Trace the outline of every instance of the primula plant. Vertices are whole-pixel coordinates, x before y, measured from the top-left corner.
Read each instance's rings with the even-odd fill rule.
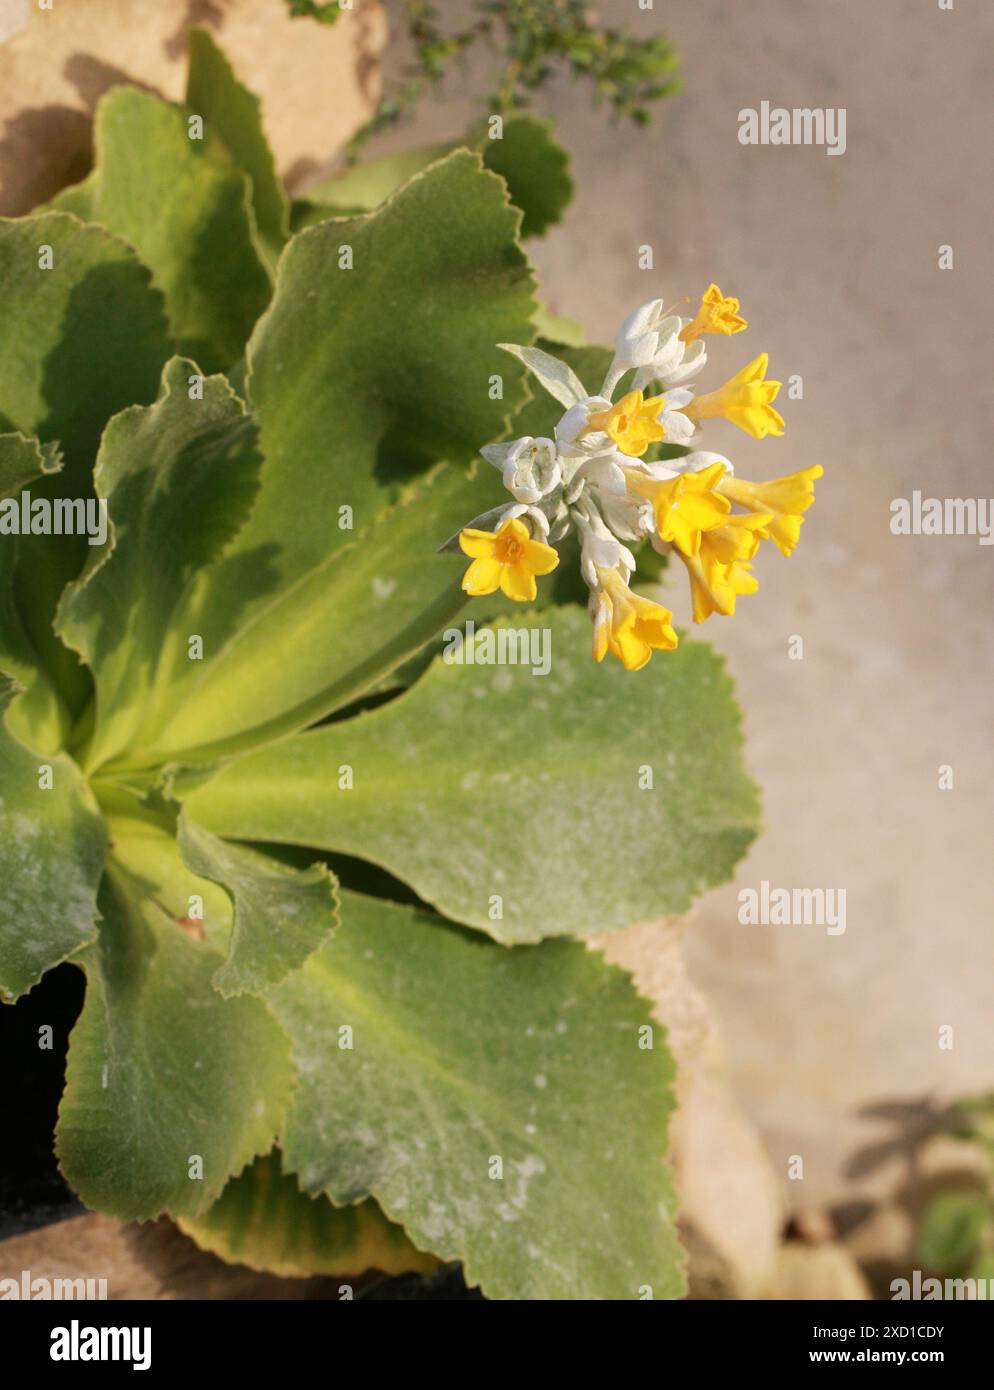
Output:
[[[790,551],[811,492],[809,474],[767,485],[740,482],[725,459],[693,449],[699,423],[722,412],[754,433],[780,430],[762,357],[717,393],[693,396],[687,383],[704,364],[703,333],[741,328],[736,305],[712,289],[690,322],[650,304],[625,322],[614,353],[579,345],[541,306],[519,235],[553,221],[569,193],[564,159],[545,126],[521,116],[484,149],[481,135],[357,170],[290,206],[276,178],[256,105],[206,33],[193,33],[187,107],[119,86],[98,106],[93,173],[33,215],[0,222],[0,667],[6,674],[0,741],[0,985],[9,1004],[64,960],[86,973],[86,1003],[71,1038],[55,1147],[64,1177],[87,1205],[128,1221],[171,1215],[196,1241],[228,1258],[283,1273],[425,1270],[454,1259],[491,1298],[668,1298],[685,1289],[666,1146],[675,1077],[664,1030],[630,979],[587,940],[688,905],[728,876],[757,831],[757,794],[742,765],[739,719],[728,676],[706,645],[678,639],[667,609],[643,594],[653,549],[674,549],[691,573],[695,616],[730,611],[763,537]],[[441,645],[468,602],[481,629],[551,641],[549,671],[447,660]],[[443,544],[471,556],[465,577]],[[533,377],[565,408],[557,419]],[[633,677],[655,647],[667,655]]]

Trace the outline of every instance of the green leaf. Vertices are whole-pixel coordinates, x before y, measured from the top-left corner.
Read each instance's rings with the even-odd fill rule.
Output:
[[[164,731],[146,730],[130,761],[147,765],[179,754],[210,758],[294,729],[351,701],[430,638],[462,606],[458,569],[434,552],[445,537],[502,494],[496,472],[483,464],[476,483],[460,466],[506,428],[507,417],[525,398],[522,370],[493,346],[508,330],[529,337],[533,303],[530,272],[515,239],[516,218],[499,183],[472,155],[460,151],[412,181],[379,212],[353,222],[324,224],[292,240],[281,261],[276,294],[249,347],[248,389],[258,421],[264,464],[253,514],[221,562],[205,575],[195,603],[174,626],[204,636],[205,663],[194,672],[187,662],[183,697],[171,689],[181,663],[164,656],[176,717]],[[459,465],[411,489],[438,457]],[[353,269],[338,268],[341,245],[352,247]],[[491,399],[491,375],[503,380],[503,399]]]
[[[547,341],[538,345],[547,347],[558,356],[563,356],[562,347],[583,348],[586,344],[586,335],[582,326],[578,321],[566,316],[556,315],[543,305],[539,307],[533,319],[539,338]],[[604,350],[608,363],[611,356],[610,351]],[[603,379],[606,368],[600,372],[600,379]]]
[[[23,487],[37,478],[61,471],[62,461],[56,445],[41,446],[37,438],[30,438],[20,433],[0,434],[0,499],[7,500],[15,497]],[[6,511],[13,511],[16,524],[18,508],[6,509],[0,508],[0,516]],[[12,527],[8,534],[17,534],[17,530]]]
[[[226,843],[181,816],[177,841],[185,864],[196,873],[225,887],[234,905],[234,925],[229,956],[214,978],[214,986],[226,997],[245,992],[259,993],[299,967],[335,928],[338,912],[336,880],[324,864],[318,862],[301,871],[241,845]]]
[[[499,475],[482,464],[468,475],[450,465],[409,489],[403,502],[376,519],[347,548],[332,551],[326,560],[292,586],[278,591],[269,605],[244,624],[226,622],[223,608],[187,609],[174,625],[183,643],[186,631],[204,634],[206,658],[193,669],[180,648],[176,653],[176,677],[169,687],[177,713],[163,730],[145,734],[129,761],[146,765],[214,758],[259,745],[317,720],[366,693],[460,613],[466,603],[457,566],[434,553],[440,539],[471,517],[480,498],[500,495]],[[230,562],[232,572],[244,568],[237,557]]]
[[[100,898],[102,921],[99,942],[77,958],[88,978],[84,1010],[71,1037],[56,1143],[60,1166],[69,1183],[87,1204],[123,1220],[150,1220],[168,1209],[172,1214],[197,1216],[207,1211],[229,1179],[257,1155],[268,1152],[283,1122],[294,1079],[286,1038],[264,1003],[248,996],[224,1000],[211,983],[223,958],[212,944],[223,931],[216,900],[226,895],[185,871],[173,841],[137,810],[109,816],[112,849]],[[194,940],[185,929],[188,891],[204,896],[206,940]]]
[[[85,759],[93,769],[128,745],[139,726],[153,722],[176,681],[196,667],[188,643],[199,631],[178,618],[200,571],[234,535],[251,507],[260,463],[254,425],[222,375],[202,379],[194,362],[175,357],[165,367],[159,399],[150,407],[134,406],[114,417],[107,426],[93,479],[99,496],[106,499],[113,532],[78,581],[69,587],[59,607],[57,628],[65,643],[81,654],[94,674],[98,716]],[[191,399],[189,391],[202,386],[202,398]]]
[[[215,833],[249,840],[299,843],[361,857],[387,868],[445,915],[513,944],[564,934],[593,935],[662,913],[683,913],[696,895],[728,878],[758,830],[758,796],[742,765],[739,712],[721,662],[706,646],[684,640],[674,653],[657,654],[650,667],[633,675],[612,661],[597,665],[590,656],[590,619],[571,607],[523,615],[514,629],[504,620],[512,658],[530,646],[529,664],[455,664],[440,660],[405,694],[369,714],[315,730],[235,760],[188,797],[189,815]],[[552,662],[547,676],[533,675],[531,661],[546,651]],[[352,788],[340,789],[340,767],[352,768]],[[653,789],[639,789],[645,767],[652,768]]]
[[[169,352],[161,295],[150,286],[150,274],[125,243],[101,228],[81,224],[78,219],[59,211],[12,220],[0,218],[0,296],[5,310],[0,318],[0,422],[3,428],[38,436],[43,442],[59,441],[66,458],[66,471],[57,481],[72,496],[82,495],[105,420],[125,406],[154,399],[160,370]],[[51,247],[52,269],[39,269],[40,251]]]
[[[200,115],[221,138],[239,166],[251,179],[253,207],[259,234],[274,261],[288,236],[289,224],[288,201],[278,177],[273,156],[264,132],[260,100],[239,81],[227,59],[207,29],[195,27],[189,31],[189,63],[186,104],[191,111]]]
[[[573,183],[569,173],[569,159],[564,149],[553,139],[551,122],[520,114],[504,121],[502,139],[489,138],[489,121],[482,121],[469,134],[471,146],[480,150],[488,168],[506,179],[511,200],[524,214],[521,233],[523,237],[540,236],[560,220],[573,195]]]
[[[132,242],[164,293],[177,350],[197,359],[208,372],[224,369],[238,359],[254,324],[270,297],[271,280],[258,250],[248,182],[217,138],[190,139],[187,114],[180,108],[133,86],[113,87],[99,102],[95,119],[95,170],[82,189],[71,189],[55,198],[54,207],[67,207]]]
[[[657,1298],[678,1297],[683,1291],[680,1254],[673,1226],[673,1195],[665,1159],[674,1067],[658,1027],[651,1051],[639,1047],[649,1013],[626,975],[579,945],[559,942],[513,952],[445,925],[432,915],[344,892],[342,926],[329,943],[269,996],[292,1041],[301,1080],[284,1137],[284,1167],[297,1173],[303,1189],[349,1203],[371,1194],[418,1246],[465,1263],[468,1280],[499,1300],[635,1298],[646,1284]]]
[[[412,1247],[401,1227],[387,1220],[375,1202],[367,1201],[348,1207],[335,1207],[325,1196],[311,1197],[301,1192],[294,1178],[281,1172],[279,1151],[258,1160],[228,1184],[218,1201],[199,1219],[179,1218],[178,1227],[201,1247],[228,1261],[287,1277],[305,1277],[314,1275],[355,1276],[373,1268],[390,1275],[412,1272],[428,1273],[437,1267],[437,1259]]]
[[[9,686],[0,695],[0,987],[5,1002],[11,1002],[34,985],[46,971],[75,953],[95,936],[96,898],[106,840],[105,827],[90,791],[73,762],[65,756],[38,756],[12,736],[2,716],[12,693]]]
[[[72,499],[91,496],[90,474],[104,424],[111,415],[129,405],[154,399],[159,374],[169,348],[161,295],[151,287],[150,274],[127,245],[98,226],[86,226],[64,212],[0,221],[0,428],[38,437],[44,446],[58,440],[65,459],[65,470],[40,478],[31,490],[35,497]],[[77,575],[89,550],[84,536],[31,536],[18,539],[18,562],[13,574],[19,619],[31,644],[64,693],[77,702],[88,692],[75,658],[54,639],[50,624],[64,584]],[[48,263],[44,248],[51,248],[52,269],[39,269],[40,261]]]
[[[303,201],[320,212],[323,219],[375,210],[405,183],[461,146],[461,142],[434,142],[429,144],[361,163],[339,174],[332,175],[310,184],[303,191]]]
[[[990,1203],[983,1193],[949,1190],[934,1196],[923,1212],[916,1240],[916,1253],[925,1267],[945,1273],[963,1272],[981,1243],[984,1231],[991,1218]]]
[[[57,752],[68,730],[68,715],[47,676],[42,659],[27,634],[16,602],[15,585],[22,503],[32,495],[20,492],[27,484],[60,470],[63,464],[56,445],[40,445],[38,440],[18,433],[0,435],[0,617],[0,671],[14,678],[21,693],[7,709],[7,725],[14,734],[39,752]]]
[[[553,140],[551,123],[524,114],[505,118],[501,139],[490,139],[488,121],[475,122],[460,140],[429,144],[358,165],[344,173],[320,180],[304,190],[304,199],[294,207],[294,230],[329,216],[374,209],[407,180],[455,149],[466,148],[480,154],[486,167],[506,180],[510,201],[523,212],[521,236],[541,235],[561,217],[574,192],[566,152]]]
[[[266,465],[260,502],[239,547],[278,543],[281,572],[299,574],[352,538],[340,525],[339,507],[351,505],[358,531],[399,495],[401,485],[434,459],[467,460],[504,429],[508,416],[524,401],[523,376],[494,346],[506,324],[527,340],[534,306],[532,276],[515,239],[516,215],[507,203],[500,182],[482,170],[476,156],[458,151],[407,184],[377,214],[315,226],[292,240],[281,261],[274,301],[249,343],[248,391],[260,421]],[[490,399],[490,375],[503,377],[503,399]],[[340,268],[340,249],[351,247],[352,269]]]

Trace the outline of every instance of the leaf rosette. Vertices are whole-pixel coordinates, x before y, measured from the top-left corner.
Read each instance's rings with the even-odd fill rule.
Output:
[[[9,1003],[63,960],[86,972],[86,1004],[71,1039],[56,1145],[63,1174],[87,1204],[129,1221],[169,1214],[210,1250],[281,1272],[423,1269],[456,1258],[491,1297],[678,1297],[684,1286],[666,1151],[674,1078],[664,1032],[627,978],[582,939],[688,903],[729,873],[757,830],[757,795],[742,766],[738,710],[720,663],[704,645],[685,643],[633,686],[583,655],[575,592],[558,586],[516,626],[550,636],[551,671],[449,663],[439,644],[464,610],[459,573],[438,543],[501,496],[500,477],[475,458],[480,444],[520,434],[538,409],[523,365],[496,346],[555,334],[520,243],[522,217],[543,228],[569,195],[540,176],[552,139],[544,129],[516,176],[466,143],[428,156],[292,214],[276,181],[257,106],[205,34],[194,36],[187,108],[134,89],[114,89],[97,110],[95,171],[49,209],[0,225],[0,475],[5,496],[88,501],[106,509],[107,537],[0,531],[0,666],[8,675],[0,737],[0,985]],[[495,635],[509,626],[495,599],[483,619]],[[557,345],[579,370],[596,350]],[[204,140],[190,139],[190,116],[203,117]]]

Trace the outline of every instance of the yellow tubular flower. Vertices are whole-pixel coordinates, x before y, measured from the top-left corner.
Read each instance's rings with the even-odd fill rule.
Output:
[[[680,553],[690,575],[694,622],[699,624],[715,612],[724,615],[734,614],[737,596],[756,592],[759,582],[751,572],[751,562],[761,540],[770,537],[769,524],[773,519],[770,514],[759,513],[751,515],[729,515],[722,524],[706,532],[703,536],[699,554],[690,556]]]
[[[674,650],[679,638],[671,625],[672,612],[632,592],[617,570],[608,570],[597,567],[599,585],[594,612],[593,657],[600,663],[608,651],[622,662],[626,670],[639,670],[649,662],[653,650]]]
[[[534,576],[548,574],[559,564],[559,556],[554,548],[531,538],[528,528],[518,518],[508,518],[496,533],[474,529],[464,529],[459,536],[460,549],[473,559],[462,580],[462,589],[473,597],[491,594],[499,587],[505,595],[515,601],[533,602],[538,594]]]
[[[700,306],[694,319],[679,333],[679,340],[689,344],[705,333],[731,335],[742,331],[748,327],[747,321],[739,313],[740,302],[737,298],[723,296],[718,286],[712,282],[703,294]]]
[[[753,512],[771,513],[771,522],[768,533],[784,555],[789,557],[797,543],[804,513],[814,500],[814,481],[822,476],[824,470],[819,464],[801,471],[762,483],[753,483],[729,476],[720,483],[721,491],[733,501]]]
[[[700,550],[702,533],[722,523],[731,509],[730,501],[715,489],[725,473],[724,465],[718,463],[699,471],[686,473],[662,482],[629,476],[630,485],[635,491],[651,500],[655,515],[657,532],[661,540],[673,543],[685,554],[694,555]]]
[[[785,422],[771,404],[778,394],[782,383],[764,380],[768,364],[768,354],[762,353],[716,391],[699,396],[683,409],[683,413],[696,423],[708,418],[723,417],[759,440],[770,434],[783,435]]]
[[[665,396],[660,396],[644,399],[640,389],[629,392],[610,408],[589,414],[587,430],[604,430],[621,451],[630,456],[640,456],[645,453],[650,443],[665,438],[665,429],[657,417],[665,402]]]

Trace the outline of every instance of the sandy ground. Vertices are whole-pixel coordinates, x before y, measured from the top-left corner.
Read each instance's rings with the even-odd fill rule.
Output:
[[[802,376],[803,400],[782,401],[787,436],[757,444],[724,423],[709,428],[709,446],[729,453],[743,476],[764,478],[820,462],[827,471],[795,556],[762,555],[760,593],[699,631],[727,654],[746,712],[748,762],[765,791],[765,829],[731,885],[704,898],[690,942],[692,973],[716,1005],[738,1094],[760,1127],[789,1199],[802,1205],[853,1194],[853,1156],[891,1131],[860,1112],[880,1102],[952,1096],[994,1084],[992,825],[991,609],[994,549],[969,536],[905,537],[890,533],[890,502],[915,490],[941,497],[991,497],[992,347],[990,76],[994,10],[980,0],[956,0],[951,12],[928,0],[669,0],[644,13],[630,0],[599,5],[602,19],[634,30],[668,32],[684,54],[685,91],[662,108],[649,131],[635,134],[592,113],[585,93],[558,85],[543,103],[572,152],[579,193],[564,223],[532,248],[549,303],[603,340],[626,310],[653,296],[697,295],[711,278],[742,299],[751,332],[713,349],[714,385],[760,350],[769,350],[774,377]],[[766,101],[786,107],[845,107],[848,149],[837,158],[816,147],[743,147],[737,140],[739,110]],[[767,880],[777,887],[845,888],[847,931],[830,937],[823,927],[739,925],[737,891]],[[379,150],[449,133],[483,88],[472,73]],[[892,1161],[859,1178],[862,1186],[888,1187],[901,1171]],[[656,272],[637,270],[636,248],[654,246]],[[804,1157],[804,1183],[787,1181],[788,1156]],[[682,582],[671,587],[678,619],[690,617]],[[939,246],[953,247],[954,268],[938,269]],[[953,767],[953,789],[938,789],[940,765]],[[803,637],[803,660],[788,659],[791,637]],[[952,1026],[953,1048],[939,1048],[939,1029]]]

